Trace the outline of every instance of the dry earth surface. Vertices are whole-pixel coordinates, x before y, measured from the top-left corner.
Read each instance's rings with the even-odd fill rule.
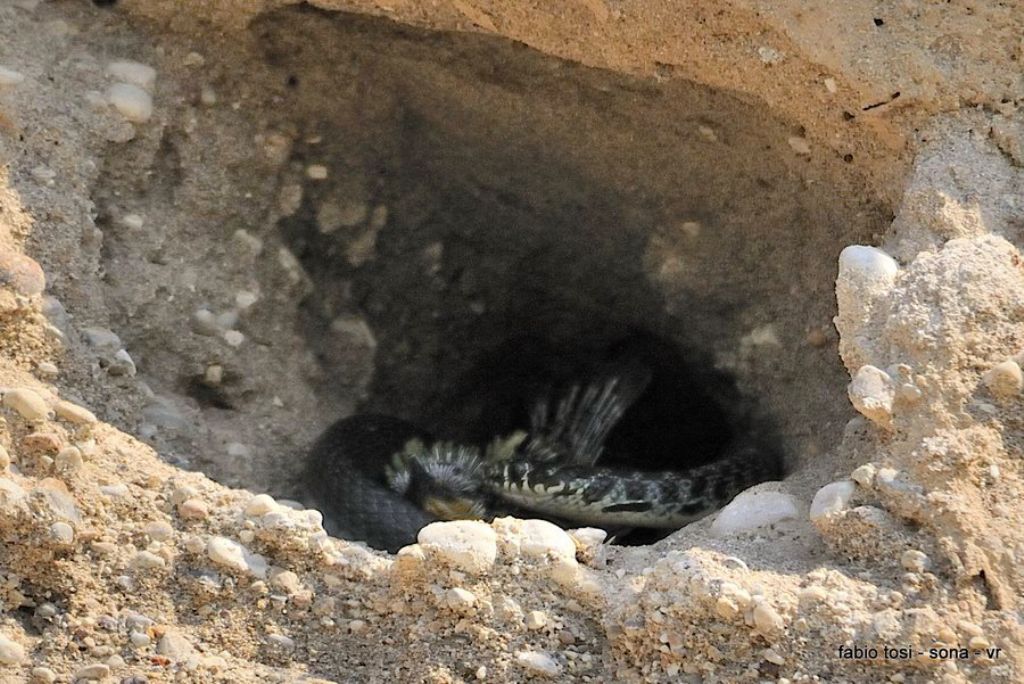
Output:
[[[669,0],[255,2],[4,0],[0,5],[0,310],[0,680],[5,682],[628,681],[1017,682],[1024,670],[1024,480],[1024,263],[1024,7],[1018,2],[677,2]],[[602,546],[600,534],[511,519],[435,524],[395,557],[327,536],[317,513],[300,507],[302,454],[326,424],[363,406],[442,427],[473,424],[488,409],[457,381],[531,325],[554,347],[583,339],[599,344],[638,327],[683,349],[714,397],[750,403],[772,419],[795,464],[792,476],[745,493],[730,508],[647,547]]]

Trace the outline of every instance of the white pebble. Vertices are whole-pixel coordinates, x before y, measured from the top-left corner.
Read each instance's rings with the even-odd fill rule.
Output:
[[[211,107],[217,104],[218,100],[217,94],[214,88],[208,84],[204,84],[200,90],[200,103],[206,106]]]
[[[325,180],[328,176],[328,170],[326,166],[318,164],[308,165],[306,172],[307,177],[313,180]]]
[[[833,78],[824,78],[823,83],[829,93],[835,94],[838,90],[837,81]]]
[[[143,648],[149,646],[152,640],[146,633],[138,631],[132,631],[129,635],[129,639],[133,646],[137,648]]]
[[[99,349],[114,351],[123,347],[123,343],[117,334],[107,328],[91,327],[82,329],[81,333],[87,345]]]
[[[931,566],[929,557],[924,553],[918,550],[911,549],[904,552],[901,556],[901,564],[906,570],[919,573],[923,572]]]
[[[153,521],[146,524],[144,528],[145,534],[155,541],[166,541],[172,537],[174,533],[174,529],[171,524],[165,521]]]
[[[606,531],[598,528],[587,527],[567,531],[579,548],[587,549],[598,546],[604,543],[608,536]]]
[[[856,491],[856,486],[854,482],[849,480],[843,480],[828,484],[817,491],[810,506],[810,519],[815,520],[829,514],[844,510]]]
[[[129,377],[134,377],[137,372],[137,368],[130,354],[124,349],[120,349],[114,354],[113,359],[116,363],[111,364],[107,371],[114,375],[125,375]]]
[[[75,681],[80,680],[102,680],[110,676],[110,667],[104,663],[94,663],[81,668],[75,672],[73,678]]]
[[[843,249],[839,257],[836,293],[839,315],[835,323],[841,335],[856,335],[858,328],[866,322],[875,303],[890,291],[893,286],[899,270],[897,262],[882,250],[870,246],[852,245]]]
[[[0,66],[0,89],[17,85],[23,82],[25,78],[23,74],[8,68]]]
[[[497,539],[494,531],[488,524],[478,521],[458,520],[446,522],[435,522],[424,527],[418,534],[418,542],[429,555],[456,568],[475,573],[484,572],[494,564],[497,553]]]
[[[759,491],[755,489],[742,492],[737,496],[718,514],[711,527],[712,532],[719,536],[726,536],[744,532],[771,525],[783,520],[799,518],[799,504],[793,495],[772,491]]]
[[[220,331],[217,321],[216,315],[208,309],[202,308],[193,312],[191,320],[191,327],[193,331],[198,334],[209,336],[217,335]]]
[[[137,62],[124,60],[112,62],[108,64],[106,70],[108,74],[123,82],[137,86],[148,91],[152,91],[156,77],[156,71],[153,67]]]
[[[107,101],[127,120],[134,123],[145,123],[151,118],[153,111],[152,97],[143,89],[135,85],[127,83],[118,83],[111,86],[107,92]]]
[[[99,421],[96,416],[87,409],[71,402],[62,400],[57,403],[55,407],[55,412],[57,416],[68,422],[75,424],[94,424]]]
[[[982,378],[986,386],[993,395],[1001,399],[1008,399],[1018,396],[1024,388],[1024,374],[1016,361],[1011,359],[1001,362],[985,372]]]
[[[241,572],[248,573],[260,578],[265,578],[267,573],[268,565],[266,560],[258,554],[253,553],[237,542],[223,537],[212,536],[207,543],[207,555],[214,562]]]
[[[223,337],[227,344],[232,347],[239,347],[245,340],[245,335],[239,331],[235,330],[229,330],[224,332]]]
[[[55,522],[50,527],[50,535],[57,543],[66,546],[71,544],[74,540],[74,530],[71,525],[65,522]]]
[[[865,488],[869,488],[873,486],[877,469],[873,464],[868,463],[860,466],[853,471],[850,476],[853,481]]]
[[[259,494],[250,499],[245,508],[245,513],[250,516],[261,516],[272,511],[278,510],[279,506],[272,496],[266,494]]]
[[[240,310],[246,310],[253,306],[257,302],[259,298],[257,294],[253,292],[245,290],[243,290],[236,293],[235,299],[236,304]]]
[[[267,636],[268,642],[272,645],[289,651],[295,647],[295,643],[293,639],[285,635],[277,634],[271,634]]]
[[[476,596],[471,592],[462,588],[457,587],[448,590],[445,594],[445,602],[448,607],[457,611],[463,611],[473,607],[476,602]]]
[[[792,136],[787,139],[787,141],[790,147],[799,155],[808,156],[811,154],[811,149],[809,143],[805,138],[797,136]]]
[[[54,363],[46,361],[38,363],[37,367],[38,371],[49,378],[55,378],[59,373],[59,368]]]
[[[839,258],[839,275],[855,276],[866,281],[885,282],[891,282],[896,276],[899,270],[898,263],[888,254],[882,250],[872,246],[852,245],[842,249]]]
[[[515,653],[515,658],[517,662],[526,669],[534,674],[549,677],[555,677],[561,674],[562,668],[552,657],[544,653],[536,651],[520,651]]]
[[[36,667],[31,670],[32,681],[41,684],[52,684],[57,681],[57,674],[49,668],[45,667]]]
[[[0,634],[0,663],[8,665],[14,665],[25,661],[26,657],[25,648],[18,643],[10,639],[5,634]]]
[[[530,612],[526,615],[525,624],[528,630],[534,631],[542,629],[547,625],[548,621],[547,615],[542,611],[535,610]]]
[[[136,553],[131,562],[131,567],[137,570],[150,570],[162,568],[166,566],[166,560],[162,557],[149,551],[144,550]]]
[[[205,519],[209,514],[209,509],[206,503],[199,499],[191,498],[184,501],[177,506],[178,513],[184,519],[196,520]]]
[[[871,365],[865,365],[858,370],[848,388],[848,395],[854,408],[867,418],[881,427],[887,427],[891,424],[895,394],[895,384],[887,373]]]
[[[554,557],[575,560],[576,545],[572,538],[561,528],[545,520],[530,519],[521,521],[520,530],[522,536],[520,549],[523,556],[542,557]]]
[[[775,609],[768,602],[761,601],[756,604],[753,611],[753,617],[754,625],[762,634],[770,635],[780,631],[784,628],[784,623],[783,619]]]
[[[54,463],[57,470],[63,473],[74,473],[81,469],[84,464],[82,451],[77,447],[73,446],[69,446],[60,450],[56,455],[54,459]]]
[[[143,228],[145,222],[142,216],[132,213],[126,215],[121,218],[121,224],[125,227],[131,230],[139,230]]]
[[[3,403],[5,407],[13,409],[27,421],[41,421],[47,419],[51,411],[42,396],[29,388],[16,388],[6,392],[3,397]]]

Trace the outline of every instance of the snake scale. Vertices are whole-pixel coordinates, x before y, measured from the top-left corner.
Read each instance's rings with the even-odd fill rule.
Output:
[[[483,449],[433,440],[432,436],[407,421],[379,414],[359,414],[336,422],[318,440],[308,461],[305,485],[315,505],[324,512],[326,529],[340,537],[364,541],[372,547],[393,551],[414,541],[421,526],[438,519],[488,518],[503,514],[547,518],[565,525],[628,528],[677,529],[716,510],[749,486],[783,475],[782,457],[764,450],[747,437],[737,438],[714,463],[676,470],[651,471],[601,466],[607,435],[646,388],[652,374],[643,364],[631,364],[600,375],[585,386],[573,385],[553,406],[546,397],[536,401],[531,412],[529,429],[498,437]]]

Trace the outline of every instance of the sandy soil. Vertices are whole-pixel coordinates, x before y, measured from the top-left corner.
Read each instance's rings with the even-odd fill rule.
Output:
[[[0,681],[704,681],[1018,681],[1024,658],[1021,497],[1024,241],[1024,12],[1018,3],[971,5],[660,2],[573,0],[550,10],[511,0],[288,3],[124,1],[111,7],[21,0],[0,5],[0,426],[0,602]],[[754,529],[727,531],[711,517],[647,547],[594,546],[594,537],[512,519],[435,527],[395,557],[326,536],[317,515],[254,493],[301,501],[302,456],[324,425],[359,408],[385,410],[463,439],[501,427],[507,398],[493,374],[521,334],[581,355],[639,329],[682,353],[694,395],[769,416],[795,464],[790,478],[758,487],[737,505],[771,501],[789,511]]]

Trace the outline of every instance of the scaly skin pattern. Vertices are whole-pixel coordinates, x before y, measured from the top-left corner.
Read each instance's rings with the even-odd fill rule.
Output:
[[[749,447],[734,450],[718,461],[691,469],[676,471],[643,471],[595,466],[549,465],[514,459],[492,466],[487,474],[487,485],[498,498],[528,510],[588,525],[677,529],[718,509],[747,487],[782,476],[781,459]]]

